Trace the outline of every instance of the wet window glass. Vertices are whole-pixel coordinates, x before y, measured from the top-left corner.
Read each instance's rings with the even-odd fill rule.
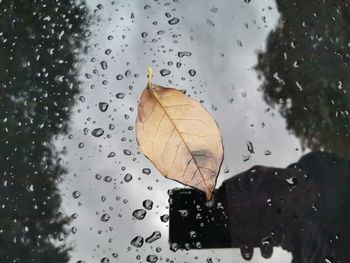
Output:
[[[278,0],[195,1],[175,0],[123,1],[103,0],[0,0],[0,261],[13,263],[36,262],[70,263],[155,262],[289,262],[298,263],[323,262],[350,262],[350,40],[350,4],[343,0],[288,1]],[[196,188],[179,183],[186,171],[178,170],[176,177],[166,175],[138,143],[136,122],[144,109],[139,101],[151,76],[154,84],[174,88],[206,109],[216,122],[222,137],[224,157],[217,177],[208,160],[215,157],[200,149],[192,152],[190,136],[185,138],[174,125],[192,157],[185,168],[192,162],[198,169],[187,182],[203,179],[201,169],[213,171],[215,185],[209,185],[207,195]],[[214,140],[195,134],[204,128],[205,119],[192,127],[194,135],[210,148]],[[197,110],[190,107],[185,110],[173,109],[173,114],[191,114]],[[171,145],[172,141],[145,139],[152,144]],[[154,70],[152,75],[147,71],[150,66]],[[166,161],[164,154],[156,151]],[[163,117],[171,119],[166,112]]]

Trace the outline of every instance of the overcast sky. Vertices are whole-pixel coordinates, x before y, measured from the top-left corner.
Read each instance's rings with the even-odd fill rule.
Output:
[[[257,63],[257,52],[264,49],[267,35],[277,24],[279,17],[274,0],[252,0],[249,4],[242,1],[184,1],[133,1],[87,0],[92,14],[95,10],[99,21],[90,26],[91,36],[87,54],[81,56],[81,93],[77,98],[70,125],[70,136],[61,136],[56,141],[57,150],[66,147],[68,153],[62,156],[68,171],[60,187],[63,199],[63,209],[68,214],[77,213],[78,217],[71,223],[78,231],[68,239],[74,246],[71,263],[81,260],[88,262],[98,262],[106,256],[112,262],[144,262],[147,255],[156,254],[161,262],[165,262],[166,258],[172,259],[176,262],[204,262],[210,256],[214,262],[244,262],[238,249],[184,251],[170,252],[168,241],[168,224],[160,221],[159,216],[168,213],[167,190],[181,185],[162,177],[147,159],[141,154],[137,154],[134,125],[136,117],[137,102],[147,82],[147,66],[154,68],[154,82],[164,86],[173,86],[184,90],[198,100],[204,100],[203,105],[211,112],[218,123],[223,136],[225,155],[217,186],[224,180],[256,164],[283,167],[297,160],[301,155],[299,140],[287,131],[285,121],[274,108],[266,113],[267,106],[258,88],[261,83],[252,67]],[[162,238],[151,244],[144,244],[140,249],[130,246],[131,239],[138,235],[147,237],[154,231],[161,231]],[[291,254],[276,248],[272,259],[265,260],[256,252],[252,262],[291,262]],[[138,221],[132,218],[132,212],[141,207],[144,199],[151,199],[154,203],[153,209],[147,212],[145,219]],[[246,145],[248,140],[253,143],[255,151],[245,163],[242,157],[249,154]],[[90,132],[96,128],[102,128],[105,133],[100,137],[94,137]],[[132,174],[133,178],[129,183],[121,183],[126,172]],[[193,54],[189,57],[178,58],[178,51],[187,51]],[[101,101],[109,104],[107,111],[102,112],[98,106]],[[167,69],[172,72],[163,78],[160,74],[160,69]],[[167,22],[174,17],[180,19],[177,24],[171,25]],[[106,213],[111,217],[107,222],[101,221],[101,216]],[[152,172],[148,175],[142,174],[142,168],[150,168]],[[72,195],[73,191],[79,191],[82,195],[75,200]],[[116,99],[116,93],[126,93],[123,99]],[[197,74],[193,77],[187,72],[193,68]],[[122,153],[126,148],[133,153],[129,156]],[[101,61],[106,61],[107,67],[101,68]],[[103,177],[100,181],[94,177],[97,173]],[[118,74],[124,75],[122,80],[115,79]],[[183,63],[180,68],[175,67],[177,62]],[[118,253],[118,259],[113,258],[112,253]],[[125,76],[127,69],[131,72],[130,76]],[[268,149],[272,155],[263,154]],[[90,129],[84,136],[84,128]],[[230,173],[222,173],[226,167]],[[137,254],[141,256],[141,260],[136,259]],[[161,252],[156,252],[157,247],[161,248]],[[111,131],[110,125],[116,126]],[[168,19],[167,12],[172,16]]]

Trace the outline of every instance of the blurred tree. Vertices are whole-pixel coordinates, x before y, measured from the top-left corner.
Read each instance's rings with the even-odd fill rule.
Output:
[[[277,0],[277,6],[280,13],[280,19],[277,28],[270,33],[267,42],[266,50],[259,54],[256,68],[264,80],[262,87],[265,99],[271,106],[278,105],[281,114],[286,118],[287,126],[301,141],[303,145],[315,150],[324,150],[350,158],[350,139],[349,135],[350,129],[350,69],[349,65],[350,59],[350,6],[348,1],[338,0],[322,0],[310,1],[298,0],[294,1],[282,0]]]
[[[51,142],[54,136],[67,130],[67,124],[75,95],[79,92],[77,79],[78,69],[76,64],[78,52],[82,49],[85,40],[84,31],[89,22],[87,9],[84,1],[66,0],[0,0],[0,142],[0,262],[68,262],[70,247],[64,244],[64,237],[67,233],[69,218],[60,211],[61,198],[57,186],[61,175],[65,172],[61,165]]]

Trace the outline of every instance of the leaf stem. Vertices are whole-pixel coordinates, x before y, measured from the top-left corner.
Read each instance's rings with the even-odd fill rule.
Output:
[[[151,67],[148,67],[148,86],[151,87],[152,87],[152,83],[153,71]]]

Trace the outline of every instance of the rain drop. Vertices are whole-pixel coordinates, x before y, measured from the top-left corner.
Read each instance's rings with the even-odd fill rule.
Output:
[[[196,71],[193,69],[191,69],[187,72],[191,75],[189,76],[193,76],[192,77],[196,75]]]
[[[81,102],[85,102],[85,97],[84,96],[80,96],[79,99]]]
[[[143,201],[143,207],[148,210],[151,210],[153,207],[153,201],[152,201],[148,199],[147,199]]]
[[[163,76],[163,77],[168,75],[172,72],[170,70],[166,69],[162,69],[160,72],[161,76]]]
[[[101,128],[97,128],[92,131],[92,135],[95,137],[100,137],[104,134],[104,130]]]
[[[139,220],[145,219],[143,218],[145,217],[147,212],[145,211],[147,210],[141,209],[137,209],[133,212],[132,216]]]
[[[115,157],[116,156],[115,152],[110,152],[107,157],[110,158]]]
[[[144,242],[144,240],[142,236],[137,236],[131,240],[130,244],[138,248],[142,247],[142,246]]]
[[[142,171],[143,174],[149,175],[151,173],[151,169],[147,168],[143,168]]]
[[[254,148],[254,146],[252,142],[251,141],[247,141],[246,143],[247,149],[251,155],[252,154],[255,153]]]
[[[117,99],[123,99],[125,97],[125,93],[117,93],[116,96]]]
[[[155,231],[148,237],[147,237],[145,241],[147,242],[145,243],[151,243],[161,238],[161,232],[159,231]]]
[[[124,179],[125,182],[130,182],[133,178],[133,177],[130,173],[126,173],[128,174],[125,174]]]
[[[78,199],[81,195],[82,194],[78,191],[74,191],[72,194],[72,196],[75,198],[73,199]]]
[[[188,57],[192,55],[192,53],[187,51],[182,51],[184,52],[178,52],[178,54],[179,58],[183,58],[184,56],[188,56]]]
[[[132,154],[130,150],[128,149],[124,149],[123,152],[125,155],[130,156]]]
[[[170,25],[174,25],[178,23],[179,23],[180,20],[178,18],[174,17],[173,18],[168,21],[168,22]]]
[[[107,63],[104,59],[104,61],[101,61],[100,64],[102,69],[105,70],[107,69]]]
[[[158,257],[156,255],[150,254],[152,255],[148,255],[146,258],[146,261],[152,263],[154,263],[158,261]]]
[[[101,216],[101,220],[102,222],[106,222],[110,220],[110,215],[106,213]]]
[[[99,104],[99,108],[101,112],[103,112],[107,111],[109,104],[105,102],[100,102]]]
[[[109,183],[114,179],[110,176],[105,176],[104,179],[105,182]]]
[[[160,216],[161,221],[164,223],[165,223],[169,220],[169,216],[167,214],[163,214],[165,215]]]
[[[251,260],[253,255],[253,247],[252,247],[245,245],[240,248],[242,257],[246,260]]]
[[[170,250],[174,252],[176,252],[178,249],[178,244],[176,243],[171,243],[170,246]]]

